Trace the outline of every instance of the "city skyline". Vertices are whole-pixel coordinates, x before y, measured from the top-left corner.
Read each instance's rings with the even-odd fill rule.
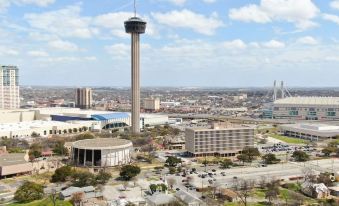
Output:
[[[233,1],[209,0],[148,0],[142,2],[138,0],[138,14],[150,24],[141,45],[141,86],[182,86],[233,87],[270,86],[275,78],[285,80],[288,86],[339,86],[335,77],[339,74],[337,68],[339,59],[338,52],[339,44],[334,33],[338,33],[339,13],[339,1],[301,0],[297,2],[289,0]],[[102,1],[99,5],[89,1],[69,1],[55,0],[11,1],[7,0],[0,3],[0,61],[2,65],[17,65],[20,69],[22,85],[100,86],[130,86],[130,49],[128,35],[124,33],[123,21],[133,15],[133,1]]]

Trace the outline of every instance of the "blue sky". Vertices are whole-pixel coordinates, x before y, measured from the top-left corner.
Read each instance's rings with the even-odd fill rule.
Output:
[[[148,22],[146,34],[142,35],[141,58],[141,86],[218,86],[231,87],[270,86],[274,79],[283,80],[290,86],[339,86],[339,0],[161,0],[137,0],[138,14]],[[85,0],[81,1],[69,0],[0,0],[0,65],[18,65],[20,69],[20,84],[25,85],[101,86],[130,86],[130,37],[124,33],[123,22],[133,14],[133,0]]]

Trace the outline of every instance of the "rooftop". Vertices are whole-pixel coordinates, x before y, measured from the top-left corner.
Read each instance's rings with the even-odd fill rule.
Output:
[[[291,104],[310,105],[334,105],[339,106],[339,97],[287,97],[289,98],[279,99],[274,102],[274,104]]]
[[[34,120],[36,121],[32,121],[13,123],[0,123],[0,132],[18,131],[22,130],[26,130],[38,128],[42,128],[58,126],[68,126],[72,124],[72,123],[61,122],[57,121],[50,121]]]
[[[89,148],[96,149],[101,149],[114,147],[125,146],[132,146],[132,142],[128,140],[115,138],[98,138],[96,139],[90,139],[80,140],[73,143],[73,147],[80,148],[84,148],[91,149]]]
[[[27,163],[27,162],[24,157],[25,157],[26,154],[24,153],[9,153],[11,154],[6,154],[0,155],[0,166],[7,166],[21,164]]]

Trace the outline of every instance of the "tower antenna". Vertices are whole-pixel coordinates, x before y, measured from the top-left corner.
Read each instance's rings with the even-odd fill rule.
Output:
[[[136,0],[134,0],[134,17],[136,17]]]

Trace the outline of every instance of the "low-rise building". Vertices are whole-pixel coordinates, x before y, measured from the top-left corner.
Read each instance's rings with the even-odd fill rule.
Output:
[[[180,202],[186,206],[206,206],[206,202],[205,204],[203,201],[189,193],[184,191],[177,191],[175,194],[175,196]]]
[[[9,176],[24,174],[32,172],[33,168],[32,169],[32,164],[28,162],[28,154],[24,153],[11,153],[7,154],[4,154],[0,155],[0,174],[1,178]]]
[[[146,201],[147,205],[152,206],[170,206],[171,204],[172,203],[176,201],[176,199],[173,195],[169,194],[160,193],[156,193],[154,194],[146,197]]]
[[[322,124],[312,123],[304,124],[306,123],[302,123],[300,124],[289,124],[281,125],[280,124],[279,129],[282,134],[286,136],[299,138],[304,139],[308,139],[312,141],[316,141],[320,140],[333,138],[339,135],[339,126],[334,125]]]
[[[185,136],[185,147],[189,154],[196,157],[209,155],[214,156],[234,156],[238,153],[245,147],[254,147],[254,127],[247,125],[241,125],[214,123],[211,128],[187,128]]]
[[[71,199],[73,194],[78,193],[83,193],[83,200],[89,199],[92,198],[102,198],[103,196],[101,192],[94,190],[96,189],[92,186],[89,186],[85,187],[70,187],[64,190],[59,193],[59,198],[62,200],[69,200]]]
[[[160,99],[158,98],[146,98],[148,99],[144,99],[144,103],[143,108],[145,111],[149,111],[153,112],[154,111],[158,111],[160,108]]]
[[[225,199],[230,202],[236,202],[238,199],[238,195],[233,190],[226,188],[221,188],[218,193],[217,195],[221,196],[220,197]]]
[[[307,181],[303,183],[302,183],[301,187],[301,191],[306,195],[310,197],[316,198],[319,199],[326,198],[330,195],[330,191],[329,188],[326,187],[325,184],[321,183],[319,184],[315,184]]]

